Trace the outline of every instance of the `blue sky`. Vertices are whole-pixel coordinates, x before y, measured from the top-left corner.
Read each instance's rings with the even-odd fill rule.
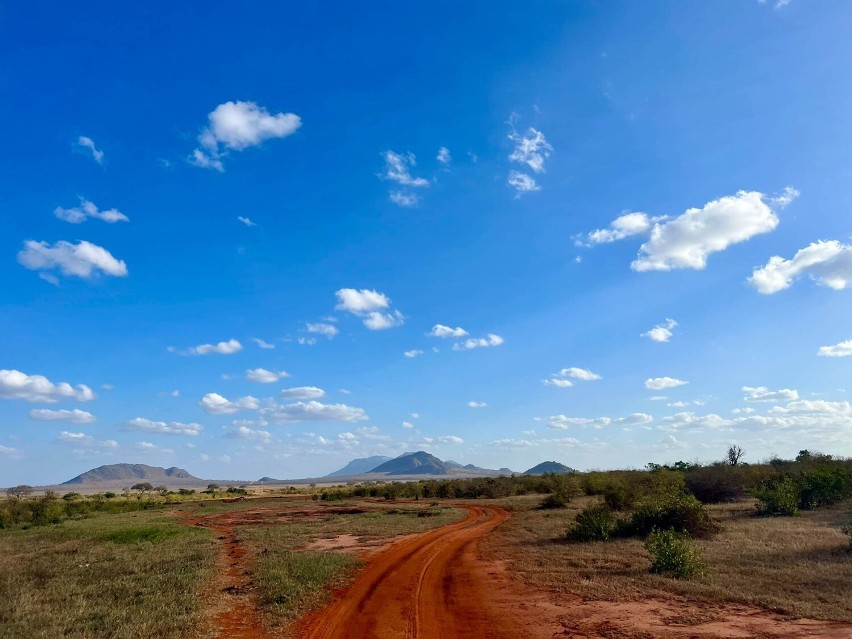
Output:
[[[729,443],[739,443],[752,461],[808,448],[852,456],[852,192],[852,45],[852,10],[846,2],[733,2],[561,3],[491,3],[487,9],[454,3],[346,5],[260,3],[117,7],[106,3],[5,4],[0,11],[0,131],[4,151],[0,157],[0,484],[57,482],[102,463],[131,462],[183,466],[200,477],[249,479],[322,475],[354,457],[426,449],[446,459],[522,470],[546,458],[581,468],[642,467],[646,462],[719,458]]]

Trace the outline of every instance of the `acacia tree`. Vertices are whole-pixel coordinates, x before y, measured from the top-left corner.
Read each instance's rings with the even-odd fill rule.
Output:
[[[133,490],[139,491],[143,493],[153,491],[154,487],[148,482],[142,482],[134,485],[130,488]]]
[[[33,490],[31,486],[27,485],[20,485],[8,488],[7,487],[6,492],[7,496],[11,498],[20,499],[31,494]]]
[[[730,466],[737,466],[744,455],[744,451],[740,447],[736,445],[731,445],[727,452],[727,461]]]

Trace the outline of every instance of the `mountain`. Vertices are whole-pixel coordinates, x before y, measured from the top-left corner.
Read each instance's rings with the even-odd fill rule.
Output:
[[[549,473],[562,474],[568,474],[576,472],[574,469],[554,461],[545,461],[529,469],[522,474],[527,475],[537,475]]]
[[[370,456],[372,457],[354,459],[342,468],[325,476],[328,477],[351,476],[364,474],[370,472],[378,466],[393,459],[393,458],[385,456]]]
[[[424,451],[419,451],[412,453],[407,453],[394,459],[389,460],[374,468],[369,472],[393,475],[450,475],[451,467],[436,457]]]
[[[101,466],[88,471],[63,483],[62,485],[83,484],[111,481],[132,481],[143,480],[153,483],[161,483],[167,480],[181,479],[198,480],[185,470],[175,467],[168,468],[154,467],[142,464],[113,464]]]

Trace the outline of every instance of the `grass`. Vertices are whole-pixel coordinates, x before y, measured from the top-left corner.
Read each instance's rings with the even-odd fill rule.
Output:
[[[205,630],[198,597],[200,585],[211,569],[214,555],[213,539],[209,532],[180,525],[174,518],[163,512],[146,511],[120,514],[99,514],[89,519],[68,521],[59,526],[0,532],[0,637],[7,639],[90,639],[94,637],[116,639],[180,639],[204,636]]]
[[[852,506],[848,501],[834,508],[810,512],[791,518],[757,517],[753,501],[707,507],[712,517],[722,525],[722,531],[711,538],[692,542],[701,550],[708,571],[690,581],[676,580],[650,573],[651,560],[640,539],[616,539],[605,542],[576,543],[566,540],[565,533],[580,510],[599,498],[584,497],[573,500],[567,508],[556,511],[537,509],[540,498],[510,498],[502,502],[514,511],[514,516],[482,544],[487,557],[507,560],[512,571],[531,585],[547,590],[575,594],[592,599],[621,600],[682,596],[691,600],[710,602],[738,602],[762,607],[792,616],[852,622],[852,554],[848,550],[848,539],[841,530],[842,523],[849,522]]]

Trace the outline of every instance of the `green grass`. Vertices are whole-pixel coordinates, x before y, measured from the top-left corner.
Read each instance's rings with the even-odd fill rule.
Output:
[[[88,519],[66,522],[61,525],[0,533],[0,637],[7,639],[89,639],[93,638],[126,639],[182,639],[204,636],[205,630],[198,597],[199,588],[212,566],[214,553],[213,538],[209,531],[183,526],[166,512],[100,514]]]

